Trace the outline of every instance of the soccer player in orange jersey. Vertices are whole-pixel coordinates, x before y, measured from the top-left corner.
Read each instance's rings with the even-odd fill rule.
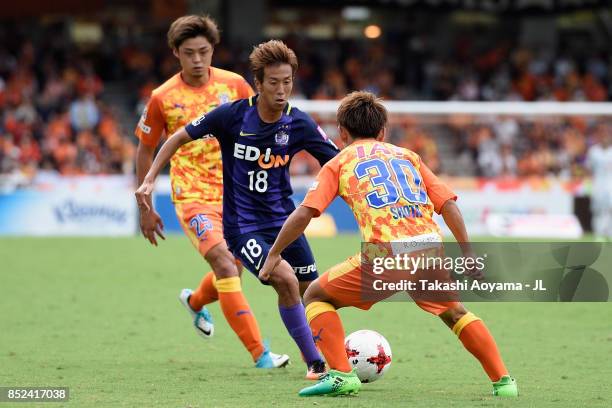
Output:
[[[211,316],[205,305],[218,300],[225,317],[259,368],[281,367],[288,363],[288,356],[271,353],[264,345],[257,322],[241,289],[240,273],[241,267],[228,249],[223,237],[222,224],[222,166],[219,142],[212,136],[183,145],[171,159],[170,175],[173,199],[177,216],[185,233],[213,270],[205,275],[196,291],[184,289],[178,297],[190,314],[197,332],[204,338],[211,338],[214,328]],[[154,90],[135,131],[139,141],[137,152],[137,176],[139,186],[151,166],[156,148],[163,135],[170,135],[191,121],[221,104],[253,95],[251,87],[240,75],[210,66],[215,44],[219,43],[219,31],[214,21],[208,16],[189,15],[181,17],[172,23],[168,32],[168,44],[181,64],[181,71]],[[164,240],[162,219],[149,202],[150,210],[140,207],[140,225],[142,233],[153,245],[157,245],[157,235]]]
[[[386,109],[375,96],[366,92],[354,92],[343,99],[337,113],[340,135],[347,146],[341,153],[324,165],[300,207],[293,212],[283,226],[260,273],[260,279],[267,279],[275,273],[275,268],[281,261],[280,255],[286,246],[302,233],[312,218],[320,215],[336,196],[341,196],[351,208],[359,224],[364,242],[380,243],[405,242],[417,243],[442,241],[439,229],[432,217],[434,211],[441,214],[467,257],[473,255],[461,214],[455,202],[456,195],[428,169],[416,153],[382,141],[387,120]],[[361,255],[357,255],[330,269],[311,284],[304,295],[308,322],[331,369],[319,383],[300,391],[301,396],[353,394],[359,391],[361,384],[348,361],[344,343],[344,329],[335,309],[351,305],[367,311],[376,301],[363,296]],[[414,299],[422,309],[440,317],[458,337],[468,351],[477,358],[492,381],[495,395],[514,396],[518,394],[515,380],[509,376],[494,340],[482,320],[466,310],[462,304],[454,300]],[[401,207],[411,208],[402,216],[393,216],[393,210]]]

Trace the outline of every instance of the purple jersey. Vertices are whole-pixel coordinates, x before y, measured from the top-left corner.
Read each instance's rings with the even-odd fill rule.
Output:
[[[288,104],[279,120],[274,123],[263,122],[257,114],[256,96],[222,105],[185,126],[187,132],[194,140],[213,134],[220,142],[223,165],[223,223],[225,236],[230,237],[254,231],[281,226],[295,207],[291,196],[293,192],[290,184],[289,165],[293,156],[301,150],[306,150],[323,165],[338,153],[338,149],[317,125],[309,115]]]

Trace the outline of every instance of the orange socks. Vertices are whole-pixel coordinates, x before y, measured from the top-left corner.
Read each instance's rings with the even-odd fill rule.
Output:
[[[508,373],[500,354],[494,339],[484,323],[472,313],[469,312],[456,322],[452,329],[467,350],[478,359],[491,381],[495,382]]]
[[[323,354],[330,368],[336,370],[344,372],[351,372],[351,368],[348,361],[344,343],[344,330],[340,319],[335,309],[331,304],[324,302],[313,302],[306,306],[306,316],[312,331],[315,342]]]
[[[330,368],[336,370],[344,372],[350,372],[351,368],[347,358],[344,343],[344,330],[340,319],[335,309],[331,304],[324,302],[313,302],[306,306],[306,316],[312,331],[315,342],[322,352]],[[459,338],[466,349],[478,359],[491,381],[496,382],[503,376],[508,374],[494,339],[483,322],[472,313],[468,312],[454,326],[452,330]]]
[[[229,324],[240,339],[245,347],[252,356],[254,362],[264,353],[264,348],[260,331],[257,322],[241,289],[240,277],[232,277],[217,280],[215,284],[217,289],[220,305],[226,319]]]
[[[189,304],[193,310],[199,311],[204,306],[219,299],[220,306],[228,323],[250,353],[255,361],[260,357],[264,350],[262,339],[258,325],[247,301],[241,289],[240,277],[234,277],[217,280],[212,270],[202,280],[197,290],[193,292],[189,300]]]
[[[216,279],[214,273],[209,271],[202,280],[198,288],[191,295],[189,299],[189,304],[193,310],[198,311],[204,306],[217,300],[218,300],[218,293],[215,284]]]
[[[330,368],[336,370],[344,372],[350,372],[351,368],[347,358],[344,342],[344,330],[340,319],[335,309],[331,304],[324,302],[313,302],[306,306],[306,316],[312,331],[315,342],[322,352]],[[468,351],[478,359],[491,381],[496,382],[503,376],[508,374],[494,339],[483,322],[472,313],[468,312],[456,323],[452,329]]]

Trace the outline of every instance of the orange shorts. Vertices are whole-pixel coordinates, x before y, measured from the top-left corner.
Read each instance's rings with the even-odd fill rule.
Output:
[[[329,297],[334,300],[335,305],[339,307],[352,306],[365,310],[369,310],[373,305],[393,295],[398,292],[377,292],[367,288],[367,284],[363,285],[362,276],[369,281],[377,277],[362,272],[360,253],[349,258],[345,261],[331,268],[318,278],[319,284]],[[431,300],[425,296],[415,298],[413,294],[408,292],[418,306],[424,310],[435,315],[439,315],[445,311],[460,304],[456,299],[457,293],[445,293],[439,298],[445,300]]]
[[[200,203],[175,203],[175,209],[177,216],[184,231],[201,255],[204,256],[215,246],[224,241],[222,225],[222,205],[208,205]]]

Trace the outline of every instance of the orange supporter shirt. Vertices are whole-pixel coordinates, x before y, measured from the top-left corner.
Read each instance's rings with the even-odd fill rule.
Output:
[[[359,225],[363,240],[367,242],[391,242],[426,234],[440,234],[439,228],[432,217],[434,211],[439,213],[446,200],[458,198],[450,188],[432,173],[417,154],[407,149],[372,139],[360,139],[345,148],[333,159],[324,165],[301,205],[317,210],[317,216],[323,212],[336,196],[342,197],[352,210]]]
[[[175,75],[153,91],[148,103],[136,128],[135,133],[142,143],[149,146],[157,146],[163,137],[168,137],[194,119],[224,103],[248,97],[254,94],[252,88],[240,75],[210,66],[208,83],[198,88],[190,86],[182,80],[180,73]],[[222,167],[220,146],[215,138],[210,136],[186,144],[180,147],[171,159],[170,176],[172,188],[172,198],[174,202],[202,202],[208,204],[222,204]]]

